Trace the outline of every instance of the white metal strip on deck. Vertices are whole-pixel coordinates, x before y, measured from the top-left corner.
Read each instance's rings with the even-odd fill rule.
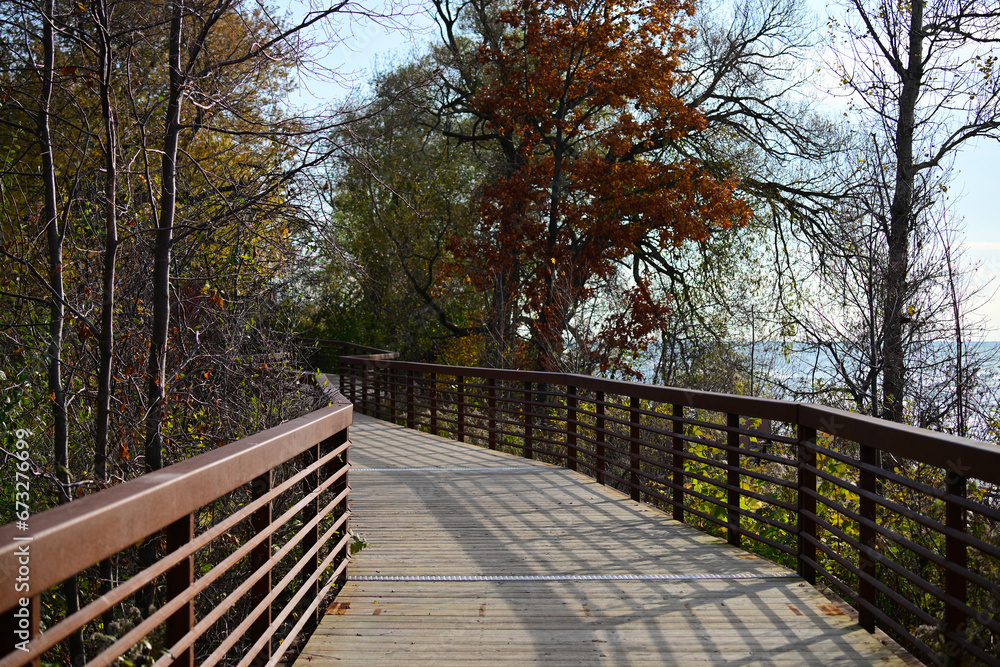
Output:
[[[351,468],[351,473],[358,472],[452,472],[475,471],[535,471],[552,472],[553,470],[546,467],[539,466],[523,467],[495,467],[428,467],[394,468]]]
[[[594,575],[348,575],[348,581],[376,582],[519,582],[525,581],[536,582],[561,581],[679,581],[702,580],[739,580],[793,578],[800,576],[794,572],[776,573],[728,573],[706,574],[616,574]]]

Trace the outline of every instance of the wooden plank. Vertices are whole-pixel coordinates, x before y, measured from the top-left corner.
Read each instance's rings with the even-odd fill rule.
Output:
[[[585,476],[536,461],[457,443],[357,415],[352,430],[352,527],[369,545],[351,560],[348,582],[295,663],[300,666],[395,664],[418,665],[481,664],[714,664],[729,662],[799,666],[803,664],[885,665],[918,664],[860,628],[849,614],[789,570],[706,535]],[[495,578],[531,576],[541,580],[413,581],[406,577],[475,577]],[[687,577],[667,580],[595,580],[588,577],[612,575]],[[362,576],[391,577],[393,581],[361,581]]]

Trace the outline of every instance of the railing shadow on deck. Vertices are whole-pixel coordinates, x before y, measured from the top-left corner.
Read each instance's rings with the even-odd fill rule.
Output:
[[[690,523],[797,570],[808,582],[825,586],[856,608],[861,626],[871,632],[878,626],[929,665],[1000,664],[1000,447],[885,421],[818,405],[709,393],[568,374],[460,367],[398,361],[392,352],[335,341],[310,341],[315,350],[314,366],[340,374],[340,390],[362,413],[414,428],[578,470],[641,501],[662,508],[679,521]]]
[[[156,665],[275,664],[305,625],[319,621],[321,602],[334,585],[345,581],[349,551],[348,520],[348,427],[352,420],[352,406],[342,400],[330,407],[27,519],[27,530],[15,523],[0,527],[0,569],[4,573],[0,601],[3,620],[0,667],[69,661],[60,643],[81,629],[90,647],[100,646],[88,664],[109,665],[145,640]],[[82,572],[83,608],[63,619],[51,611],[60,605],[58,584]],[[123,619],[125,609],[140,599],[153,601],[139,618]],[[154,558],[144,557],[138,545],[144,542],[157,552]]]

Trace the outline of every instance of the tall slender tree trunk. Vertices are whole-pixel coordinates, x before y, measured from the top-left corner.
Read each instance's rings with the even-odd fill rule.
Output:
[[[901,423],[904,417],[905,361],[903,338],[903,312],[908,292],[910,231],[913,221],[913,193],[915,173],[913,162],[913,145],[915,125],[915,111],[923,79],[923,0],[912,0],[910,17],[908,59],[905,65],[900,61],[902,85],[899,97],[899,108],[895,138],[896,160],[895,186],[890,208],[889,253],[884,314],[886,322],[883,352],[884,372],[881,417]]]
[[[105,172],[105,199],[104,203],[105,233],[102,279],[102,304],[99,340],[99,360],[94,459],[95,479],[104,483],[108,478],[108,441],[110,422],[110,402],[114,387],[112,370],[114,353],[115,291],[116,257],[119,244],[117,218],[117,121],[112,100],[112,53],[110,19],[107,0],[99,0],[94,4],[99,31],[100,91],[104,124]],[[112,589],[112,564],[109,558],[99,563],[100,593],[105,594]],[[107,612],[103,617],[106,633],[109,624],[113,621],[113,613]]]
[[[116,192],[117,188],[117,126],[112,99],[111,79],[112,65],[110,22],[106,0],[100,0],[96,5],[100,36],[99,52],[100,64],[100,88],[104,125],[105,157],[105,235],[102,280],[102,295],[101,328],[99,340],[99,367],[94,459],[95,477],[102,482],[107,479],[108,438],[110,417],[110,399],[113,392],[114,317],[116,258],[119,243],[118,236]]]
[[[53,446],[60,505],[72,501],[68,454],[67,400],[61,373],[61,358],[65,309],[65,294],[63,276],[63,230],[59,225],[56,178],[51,131],[51,105],[55,64],[55,46],[53,22],[55,13],[55,0],[45,0],[42,12],[42,42],[43,56],[42,81],[37,128],[42,160],[44,214],[49,266],[48,278],[52,292],[50,310],[49,340],[47,359],[48,384],[53,413]],[[62,583],[68,616],[79,610],[78,582],[75,575]],[[78,630],[67,638],[67,648],[74,665],[82,665],[85,661],[82,633]]]
[[[184,6],[182,0],[174,0],[172,4],[168,54],[169,86],[161,168],[161,200],[156,222],[152,294],[153,318],[147,366],[147,406],[144,449],[146,471],[151,472],[163,468],[162,426],[166,393],[166,372],[170,303],[169,296],[170,266],[176,203],[176,163],[180,125],[180,113],[183,96],[183,73],[181,69],[181,37]],[[155,590],[151,584],[137,594],[137,605],[144,617],[153,611]],[[150,567],[156,560],[157,535],[144,542],[140,550],[140,559],[144,567]]]
[[[161,177],[161,196],[154,247],[153,292],[152,296],[153,318],[147,367],[147,414],[145,422],[145,467],[148,472],[162,468],[162,425],[166,387],[166,369],[170,303],[169,296],[170,266],[176,203],[176,164],[180,126],[180,114],[183,96],[183,75],[180,62],[183,0],[173,0],[168,60],[169,76],[169,92],[163,146]]]
[[[66,397],[61,376],[61,353],[65,312],[62,267],[63,234],[59,226],[56,178],[50,127],[50,106],[52,94],[54,67],[54,41],[52,23],[54,0],[47,0],[43,12],[43,43],[44,59],[38,121],[38,135],[41,149],[45,227],[49,262],[49,280],[52,293],[50,309],[49,340],[47,358],[48,383],[53,412],[53,442],[60,503],[69,502],[68,435],[66,404]]]
[[[563,335],[567,325],[564,304],[566,299],[557,294],[557,267],[553,264],[547,264],[544,268],[545,301],[536,319],[531,325],[531,343],[536,355],[534,366],[539,371],[557,371],[563,355]],[[549,189],[549,198],[546,240],[547,255],[555,258],[555,247],[558,241],[559,224],[561,216],[560,204],[562,197],[562,170],[564,155],[564,147],[561,133],[558,133],[556,145],[553,150],[553,174]]]
[[[514,347],[513,343],[516,333],[516,310],[518,298],[518,280],[521,269],[520,262],[520,254],[516,244],[510,244],[509,239],[518,237],[522,226],[523,205],[502,221],[498,241],[500,248],[499,266],[494,267],[493,290],[486,327],[490,340],[486,343],[489,347],[486,352],[487,364],[492,367],[503,367],[511,365],[513,361]],[[499,141],[506,160],[504,177],[509,176],[525,165],[518,149],[510,139],[506,137]]]
[[[942,242],[945,248],[945,258],[948,280],[949,296],[952,308],[952,315],[956,348],[954,364],[955,370],[955,434],[962,437],[968,437],[968,431],[966,411],[965,380],[966,375],[963,334],[963,321],[961,309],[961,302],[953,263],[951,241],[942,234]]]

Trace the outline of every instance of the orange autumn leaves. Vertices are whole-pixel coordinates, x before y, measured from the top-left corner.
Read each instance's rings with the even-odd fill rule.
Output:
[[[745,223],[750,210],[734,196],[735,182],[712,177],[698,161],[684,156],[679,146],[685,136],[704,128],[704,118],[672,93],[681,77],[678,57],[690,32],[684,19],[693,10],[689,2],[669,0],[525,0],[499,13],[503,36],[481,47],[482,83],[468,105],[496,135],[506,157],[493,182],[482,192],[480,236],[461,247],[460,256],[480,258],[473,280],[482,289],[490,288],[499,272],[517,271],[521,313],[530,323],[532,344],[538,349],[537,367],[551,367],[563,348],[562,339],[578,307],[633,258],[640,241],[651,240],[664,247],[707,237],[713,228]],[[631,281],[631,290],[593,338],[593,346],[635,345],[662,325],[669,312],[668,304],[654,297],[646,275],[638,271]]]

